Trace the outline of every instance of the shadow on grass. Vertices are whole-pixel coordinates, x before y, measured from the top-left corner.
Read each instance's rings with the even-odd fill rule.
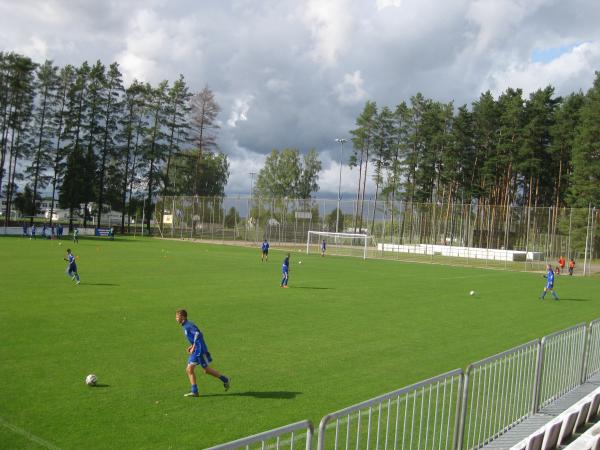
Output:
[[[109,384],[105,384],[99,383],[100,384],[96,384],[90,387],[94,388],[107,388],[111,386]]]
[[[247,391],[245,392],[238,392],[218,394],[201,394],[200,397],[219,397],[223,396],[228,397],[238,396],[245,397],[251,397],[261,399],[294,399],[298,395],[302,394],[302,392],[284,391]]]
[[[560,297],[559,300],[559,301],[563,301],[582,302],[587,302],[591,301],[591,299],[585,298],[564,298]]]
[[[96,286],[120,286],[119,284],[107,283],[88,283],[82,282],[81,285]]]
[[[328,287],[322,287],[304,286],[293,286],[292,289],[302,289],[321,290],[330,290],[334,288]]]

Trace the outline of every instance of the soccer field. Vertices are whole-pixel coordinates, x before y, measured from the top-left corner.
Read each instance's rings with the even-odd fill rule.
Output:
[[[291,253],[290,289],[279,289],[281,265],[285,252],[272,249],[268,263],[261,263],[259,249],[146,239],[82,240],[78,243],[2,238],[0,243],[2,291],[0,305],[0,448],[202,448],[304,419],[317,423],[326,413],[470,363],[566,327],[600,317],[600,279],[560,276],[554,286],[561,300],[537,300],[545,282],[540,273],[523,273],[336,257]],[[183,398],[190,387],[185,373],[187,341],[175,319],[175,309],[185,308],[204,334],[216,368],[232,378],[232,389],[225,393],[220,382],[197,371],[201,398]],[[77,256],[82,283],[77,287],[64,273],[64,254],[69,245]],[[86,374],[97,374],[99,386],[92,389],[84,384]]]

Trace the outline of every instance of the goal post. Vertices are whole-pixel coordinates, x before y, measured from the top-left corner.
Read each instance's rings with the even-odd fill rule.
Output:
[[[321,252],[321,244],[325,239],[327,254],[333,253],[337,255],[354,256],[362,256],[363,259],[366,259],[368,255],[368,244],[372,237],[366,234],[354,233],[342,233],[313,231],[308,231],[306,247],[306,253],[309,254],[311,249],[315,252]]]

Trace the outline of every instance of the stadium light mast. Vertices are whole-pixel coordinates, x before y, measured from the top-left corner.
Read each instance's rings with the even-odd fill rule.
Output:
[[[253,190],[253,179],[256,173],[254,172],[249,172],[250,177],[251,175],[250,190],[250,199],[252,202]]]
[[[334,140],[340,144],[340,168],[339,172],[338,195],[337,210],[336,219],[335,232],[338,233],[339,221],[340,210],[341,192],[341,184],[342,166],[343,144],[348,141],[343,138],[337,138]]]

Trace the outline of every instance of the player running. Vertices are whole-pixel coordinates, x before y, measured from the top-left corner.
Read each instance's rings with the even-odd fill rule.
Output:
[[[191,392],[184,394],[185,397],[199,397],[198,388],[194,371],[196,366],[200,365],[203,369],[205,373],[221,380],[226,392],[230,387],[230,379],[208,365],[213,362],[202,334],[196,325],[187,319],[187,311],[182,309],[176,311],[176,321],[181,324],[185,335],[191,345],[187,349],[189,355],[186,370],[191,386]]]
[[[267,240],[268,239],[265,239],[262,244],[261,248],[262,254],[261,258],[261,262],[266,261],[268,261],[269,244]]]
[[[321,256],[324,257],[326,252],[326,242],[324,238],[321,244]]]
[[[547,264],[546,269],[547,267],[547,274],[543,277],[547,279],[547,281],[546,285],[542,294],[539,298],[543,301],[546,294],[549,290],[555,300],[560,300],[554,291],[553,287],[554,283],[554,273],[550,264]]]
[[[289,272],[289,260],[290,256],[289,252],[286,256],[282,265],[282,278],[280,287],[284,288],[288,288]]]
[[[76,284],[79,285],[80,283],[80,278],[78,274],[78,271],[75,259],[75,256],[72,254],[71,249],[67,249],[67,256],[63,259],[68,262],[67,271],[66,271],[68,276],[70,276],[72,280],[76,280]]]

